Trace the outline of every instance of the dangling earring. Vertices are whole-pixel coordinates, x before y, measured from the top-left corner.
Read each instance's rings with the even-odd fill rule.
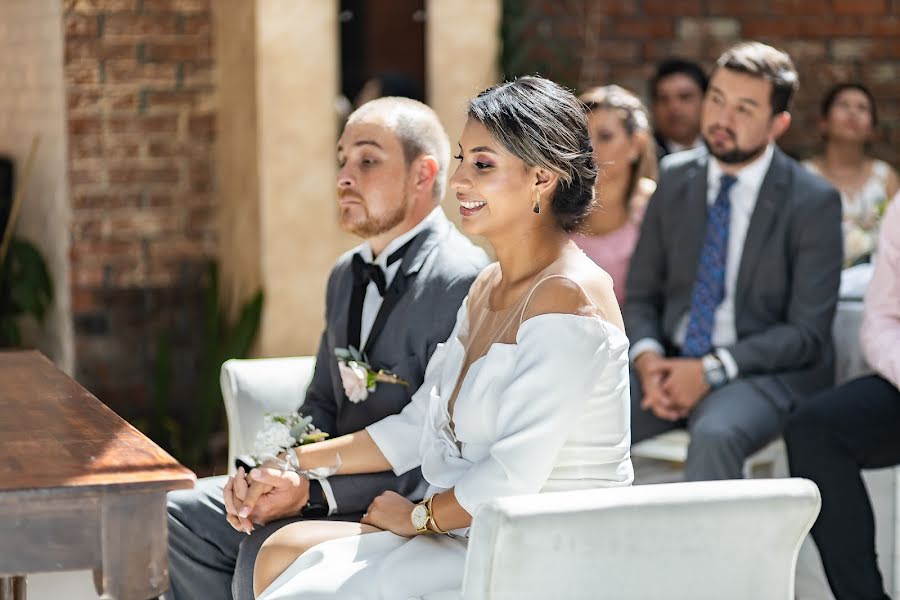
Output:
[[[535,187],[533,195],[533,211],[535,214],[539,214],[541,209],[540,208],[540,191]]]

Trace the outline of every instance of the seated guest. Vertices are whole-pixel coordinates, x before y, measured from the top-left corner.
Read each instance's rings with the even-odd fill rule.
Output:
[[[874,520],[869,498],[859,469],[882,468],[900,464],[900,355],[900,207],[899,194],[888,209],[884,219],[874,274],[866,294],[861,339],[862,351],[876,374],[851,381],[803,403],[791,421],[785,435],[792,475],[811,479],[818,485],[822,498],[821,512],[812,530],[833,594],[837,600],[888,600],[876,560]]]
[[[846,266],[868,261],[870,255],[875,250],[878,237],[877,227],[886,203],[900,189],[900,180],[896,171],[887,163],[867,155],[866,147],[872,140],[877,122],[877,112],[873,96],[865,86],[857,83],[845,83],[834,86],[826,95],[821,104],[820,124],[825,142],[824,152],[803,163],[809,169],[825,178],[840,191],[843,204],[844,262]]]
[[[485,90],[469,103],[468,118],[459,141],[458,167],[450,181],[460,203],[463,231],[487,238],[499,259],[478,277],[458,314],[456,328],[428,363],[424,383],[404,410],[354,434],[300,447],[295,457],[305,469],[339,465],[338,473],[405,472],[420,466],[430,486],[425,500],[417,505],[390,491],[375,499],[360,523],[296,523],[283,528],[265,543],[254,571],[260,600],[460,598],[470,526],[479,507],[497,498],[544,492],[630,485],[632,478],[628,430],[628,344],[609,277],[571,242],[568,235],[593,204],[595,174],[584,106],[562,87],[538,77],[523,77]],[[264,468],[250,473],[261,485],[279,481],[282,471]]]
[[[653,115],[654,135],[657,146],[657,158],[661,159],[668,154],[703,146],[700,130],[701,106],[708,82],[706,74],[700,65],[690,61],[674,58],[665,61],[659,65],[650,85],[651,105]]]
[[[754,42],[733,46],[718,59],[703,105],[702,132],[710,153],[683,152],[664,159],[657,190],[649,203],[629,271],[624,316],[632,347],[632,433],[634,443],[675,428],[687,428],[691,435],[684,475],[690,480],[741,478],[744,459],[779,435],[797,399],[829,387],[834,373],[831,328],[836,306],[841,268],[840,196],[835,189],[780,151],[774,143],[790,125],[789,103],[798,86],[797,73],[788,55],[767,45]]]
[[[350,116],[337,147],[338,167],[336,186],[337,212],[341,228],[363,240],[362,245],[338,259],[328,279],[325,302],[325,327],[318,350],[315,371],[299,410],[319,428],[335,437],[355,431],[403,409],[422,380],[432,353],[452,330],[457,312],[473,280],[487,263],[486,256],[452,226],[439,205],[445,188],[450,156],[449,140],[435,113],[422,103],[402,98],[384,98],[370,101]],[[416,467],[399,476],[389,472],[342,476],[312,482],[292,472],[260,499],[251,512],[239,516],[247,489],[246,474],[239,470],[236,478],[214,477],[199,480],[194,490],[172,492],[168,498],[170,599],[253,599],[252,574],[257,552],[266,538],[286,524],[312,518],[357,522],[375,497],[387,488],[412,500],[420,500],[425,490],[421,472]],[[378,383],[365,399],[351,387],[349,395],[334,350],[351,346],[364,352],[373,368],[387,368],[411,385]]]
[[[638,238],[640,224],[646,204],[656,187],[657,168],[655,150],[651,142],[647,112],[640,100],[632,93],[616,85],[590,89],[579,97],[590,110],[588,119],[593,151],[593,158],[599,170],[596,186],[597,207],[589,214],[581,228],[572,238],[581,249],[613,278],[615,294],[620,306],[624,303],[626,274],[630,258]]]

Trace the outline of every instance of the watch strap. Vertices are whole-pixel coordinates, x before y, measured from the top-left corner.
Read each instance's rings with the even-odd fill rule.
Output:
[[[313,479],[309,481],[309,498],[306,506],[302,512],[303,517],[321,517],[327,515],[329,509],[326,497],[321,484],[318,480]]]

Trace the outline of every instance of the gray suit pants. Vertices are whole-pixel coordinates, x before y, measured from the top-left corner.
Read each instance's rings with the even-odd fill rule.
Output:
[[[232,597],[236,600],[253,600],[253,568],[258,551],[267,537],[285,525],[302,520],[301,517],[283,519],[255,529],[251,536],[234,530],[226,520],[222,491],[227,480],[225,476],[200,479],[194,489],[168,493],[169,565],[170,588],[164,597],[169,600],[226,600]],[[336,515],[326,520],[359,520],[362,515]]]
[[[739,379],[711,392],[698,403],[687,419],[673,422],[658,418],[651,411],[641,409],[642,391],[639,378],[632,369],[631,380],[631,397],[632,444],[677,428],[686,428],[691,436],[684,472],[686,481],[737,479],[743,478],[743,464],[747,458],[780,435],[786,424],[793,404],[787,391],[780,397],[774,398],[762,389],[772,389],[773,385],[759,386],[763,377]]]

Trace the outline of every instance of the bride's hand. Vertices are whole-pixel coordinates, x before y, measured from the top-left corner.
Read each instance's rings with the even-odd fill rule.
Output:
[[[402,496],[392,491],[386,491],[374,499],[360,523],[371,525],[382,530],[386,530],[405,537],[414,537],[418,531],[412,526],[411,514],[415,504]]]

